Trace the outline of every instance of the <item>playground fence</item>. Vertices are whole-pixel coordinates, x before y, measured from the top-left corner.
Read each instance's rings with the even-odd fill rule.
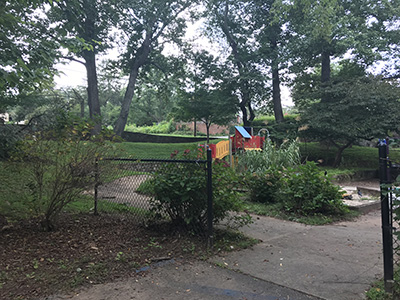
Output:
[[[386,292],[393,294],[393,299],[400,299],[400,294],[397,293],[400,291],[400,281],[398,275],[400,271],[400,195],[399,182],[396,182],[396,178],[399,174],[399,167],[400,165],[390,160],[389,155],[389,147],[384,139],[380,142],[379,149],[379,173],[381,188],[381,205],[382,225],[383,247],[384,282]]]

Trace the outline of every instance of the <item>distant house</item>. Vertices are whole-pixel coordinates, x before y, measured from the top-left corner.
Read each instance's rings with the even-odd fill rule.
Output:
[[[210,129],[210,135],[221,135],[225,136],[228,135],[231,127],[240,123],[241,121],[240,117],[238,117],[235,121],[227,125],[221,125],[211,124]],[[190,131],[192,132],[194,131],[195,123],[193,122],[177,122],[176,125],[176,130]],[[207,132],[206,127],[204,123],[200,121],[196,121],[196,132],[206,134]]]

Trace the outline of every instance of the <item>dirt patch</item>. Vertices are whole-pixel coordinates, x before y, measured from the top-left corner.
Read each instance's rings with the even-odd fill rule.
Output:
[[[371,179],[362,180],[354,181],[344,181],[336,184],[343,186],[349,186],[360,187],[364,187],[379,188],[380,186],[380,182],[378,178],[375,178]]]
[[[17,224],[10,228],[0,232],[0,299],[34,299],[47,296],[57,292],[67,292],[78,287],[111,281],[132,276],[137,276],[137,269],[156,261],[172,258],[191,259],[195,248],[197,253],[206,247],[204,239],[186,235],[180,232],[174,232],[167,225],[148,228],[141,226],[127,218],[116,216],[62,215],[56,231],[52,232],[42,232],[38,230],[37,223],[33,221]]]
[[[151,197],[138,193],[137,192],[138,187],[145,181],[151,177],[148,175],[137,175],[133,176],[128,176],[119,178],[111,182],[102,185],[98,187],[98,198],[109,201],[115,203],[123,204],[137,207],[145,209],[150,209],[149,201],[151,200]]]

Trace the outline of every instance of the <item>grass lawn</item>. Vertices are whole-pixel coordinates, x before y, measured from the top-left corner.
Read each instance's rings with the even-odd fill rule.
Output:
[[[140,158],[170,158],[170,154],[175,150],[182,151],[186,149],[194,149],[200,144],[206,143],[204,139],[204,142],[182,143],[136,143],[124,142],[120,143],[120,147],[127,156],[132,156]],[[347,149],[343,152],[342,165],[336,169],[325,167],[331,174],[347,172],[343,170],[349,170],[353,172],[360,170],[373,169],[378,169],[378,148],[355,146]],[[311,143],[300,143],[300,150],[303,158],[309,160],[323,160],[322,166],[330,165],[334,160],[336,152],[336,148],[332,146],[330,147],[322,146],[318,143],[313,142]],[[389,156],[394,161],[400,161],[400,149],[391,149]],[[222,140],[213,140],[212,143],[216,143]]]
[[[99,213],[106,213],[111,214],[120,213],[129,214],[137,219],[151,217],[154,215],[150,211],[145,209],[127,205],[123,203],[115,203],[110,201],[99,199],[97,204],[97,208]],[[64,209],[65,212],[73,214],[86,213],[94,211],[94,200],[92,196],[85,196],[72,202],[67,205]]]
[[[337,148],[322,146],[318,143],[300,143],[300,149],[303,159],[312,160],[321,160],[324,162],[320,165],[321,171],[326,171],[329,176],[343,180],[352,180],[355,174],[359,174],[364,171],[378,170],[378,148],[354,146],[345,150],[343,154],[342,165],[338,168],[333,168],[329,166],[334,160]],[[124,142],[119,144],[122,151],[122,156],[127,157],[146,158],[165,159],[169,159],[172,152],[176,150],[182,152],[186,149],[194,149],[203,142],[183,143],[136,143]],[[390,158],[395,161],[400,161],[400,149],[390,149]],[[216,140],[211,143],[216,143],[221,140]]]
[[[187,149],[196,149],[199,144],[203,144],[207,141],[204,140],[204,142],[180,143],[138,143],[124,142],[120,144],[123,152],[126,153],[126,156],[131,156],[139,158],[145,158],[166,159],[170,158],[171,153],[177,150],[180,152],[182,152]],[[211,143],[215,143],[221,140],[215,140]]]

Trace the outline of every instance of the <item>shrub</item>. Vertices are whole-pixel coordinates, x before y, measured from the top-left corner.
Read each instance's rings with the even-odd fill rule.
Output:
[[[289,168],[285,174],[281,179],[281,189],[278,195],[279,200],[282,202],[286,211],[306,216],[315,214],[338,215],[348,212],[348,208],[343,204],[342,199],[343,192],[337,186],[332,184],[329,179],[321,173],[314,162],[308,162],[304,165],[300,165],[293,168]]]
[[[176,130],[175,125],[175,123],[171,120],[169,121],[163,121],[157,124],[153,124],[152,126],[141,126],[141,127],[133,125],[128,125],[126,129],[126,131],[139,132],[139,133],[150,134],[166,134],[174,132]]]
[[[251,201],[266,203],[272,203],[276,202],[276,193],[280,188],[280,178],[284,169],[284,168],[300,164],[300,152],[297,142],[293,141],[289,141],[283,144],[279,147],[275,146],[271,141],[267,140],[264,147],[263,151],[247,151],[239,155],[237,170],[246,174],[246,182],[250,192],[250,197]]]
[[[90,132],[94,127],[88,122],[72,118],[64,118],[62,122],[54,126],[54,130],[43,132],[38,132],[33,136],[28,136],[18,144],[16,152],[13,157],[18,165],[24,169],[25,184],[21,187],[25,192],[25,201],[30,204],[33,216],[40,217],[42,228],[47,231],[52,230],[59,214],[66,205],[82,196],[82,192],[94,184],[95,159],[100,157],[102,152],[105,148],[104,140],[101,135],[91,136]]]
[[[154,198],[151,202],[152,210],[159,214],[167,214],[175,224],[185,227],[190,230],[202,231],[206,228],[207,220],[207,191],[206,174],[203,166],[195,163],[166,163],[155,175],[151,180],[152,189],[147,182],[140,189],[145,192],[153,194]],[[235,173],[226,162],[217,160],[213,164],[213,171],[212,176],[213,186],[213,212],[214,222],[218,222],[229,216],[230,211],[238,212],[241,208],[241,202],[236,191],[232,188],[237,180]],[[198,150],[190,151],[186,149],[181,158],[187,159],[194,158],[198,158]],[[238,222],[246,223],[249,219],[245,217],[235,217]],[[176,150],[172,155],[174,157],[179,154]]]
[[[264,173],[254,173],[246,177],[246,181],[250,192],[250,197],[251,201],[263,203],[276,203],[276,194],[280,189],[280,178],[282,175],[282,169],[278,168],[271,167]]]

